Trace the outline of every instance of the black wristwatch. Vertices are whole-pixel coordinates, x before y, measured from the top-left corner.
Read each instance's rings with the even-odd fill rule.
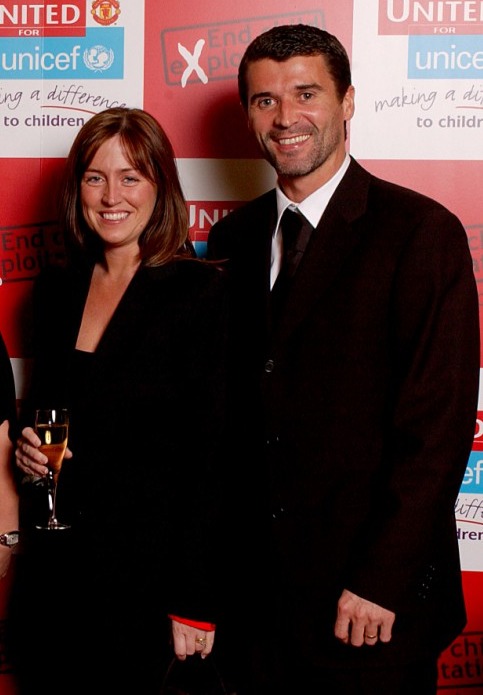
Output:
[[[19,540],[19,530],[14,530],[16,531],[11,531],[6,533],[0,534],[0,545],[2,545],[13,549],[18,544]]]

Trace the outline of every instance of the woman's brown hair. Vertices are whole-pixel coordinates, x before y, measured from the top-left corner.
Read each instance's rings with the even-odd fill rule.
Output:
[[[119,135],[127,158],[132,166],[157,187],[157,200],[151,217],[139,240],[141,264],[148,266],[162,265],[177,256],[193,255],[190,249],[188,211],[182,190],[172,145],[164,130],[155,118],[140,108],[114,107],[100,112],[88,120],[79,131],[68,154],[62,193],[60,201],[59,221],[66,237],[66,248],[74,253],[81,251],[92,262],[99,261],[102,255],[102,248],[100,240],[87,224],[83,214],[80,192],[80,185],[83,176],[100,146],[114,136]]]

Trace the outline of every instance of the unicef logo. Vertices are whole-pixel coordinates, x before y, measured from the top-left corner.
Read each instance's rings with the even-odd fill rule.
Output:
[[[96,72],[103,72],[110,68],[114,60],[114,53],[112,49],[108,49],[100,44],[84,50],[83,59],[87,68]]]

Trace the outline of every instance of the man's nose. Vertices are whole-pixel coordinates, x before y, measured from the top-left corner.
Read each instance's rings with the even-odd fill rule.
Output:
[[[296,123],[299,118],[299,107],[290,100],[281,100],[279,103],[275,119],[276,125],[279,125],[281,127],[287,128]]]

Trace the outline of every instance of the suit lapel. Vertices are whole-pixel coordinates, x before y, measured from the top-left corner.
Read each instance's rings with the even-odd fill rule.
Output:
[[[287,300],[286,308],[273,335],[274,343],[281,342],[301,324],[310,313],[313,307],[330,288],[348,257],[362,240],[362,230],[358,221],[366,209],[367,197],[370,175],[353,159],[349,168],[330,201],[317,227],[312,234],[310,241],[293,280]]]
[[[136,351],[137,347],[143,340],[153,321],[160,315],[159,304],[163,301],[163,297],[169,297],[169,284],[166,280],[176,272],[173,264],[166,265],[154,268],[139,268],[126,289],[100,341],[96,351],[98,355],[114,355],[119,353],[118,345],[123,345],[123,353],[132,351]],[[164,294],[159,290],[160,283],[165,283],[166,287]]]

